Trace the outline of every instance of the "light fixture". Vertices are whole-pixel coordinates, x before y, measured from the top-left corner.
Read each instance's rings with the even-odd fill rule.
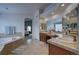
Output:
[[[65,4],[61,4],[61,7],[65,6],[63,5]]]
[[[47,17],[45,20],[46,21],[48,21]]]
[[[59,15],[57,14],[55,15],[51,18],[55,19],[59,17]]]

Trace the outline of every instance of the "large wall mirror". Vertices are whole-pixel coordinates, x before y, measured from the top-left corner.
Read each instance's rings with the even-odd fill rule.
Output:
[[[78,18],[77,20],[78,16],[78,13],[77,8],[79,7],[75,7],[75,8],[63,16],[63,31],[65,35],[68,35],[73,37],[75,42],[76,40],[77,42],[77,37],[78,33],[77,30],[78,32],[77,27],[77,22]]]

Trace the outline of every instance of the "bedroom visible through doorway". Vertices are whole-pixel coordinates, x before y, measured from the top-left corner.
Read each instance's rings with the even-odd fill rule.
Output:
[[[32,20],[29,18],[25,18],[24,25],[25,23],[24,27],[25,25],[25,37],[28,39],[32,39]]]

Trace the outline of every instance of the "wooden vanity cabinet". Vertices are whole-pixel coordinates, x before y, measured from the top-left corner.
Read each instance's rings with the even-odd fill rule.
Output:
[[[40,33],[40,41],[46,42],[46,35],[44,33]]]
[[[45,33],[40,33],[40,41],[42,41],[46,43],[48,42],[46,41],[52,37],[49,36]]]
[[[48,44],[49,46],[49,55],[76,55],[76,54],[65,49],[54,45],[52,44]]]

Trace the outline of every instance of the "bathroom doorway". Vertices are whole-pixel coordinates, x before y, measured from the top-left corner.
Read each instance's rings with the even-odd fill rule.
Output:
[[[25,18],[24,24],[25,30],[25,37],[30,38],[32,38],[32,19],[30,18]]]

